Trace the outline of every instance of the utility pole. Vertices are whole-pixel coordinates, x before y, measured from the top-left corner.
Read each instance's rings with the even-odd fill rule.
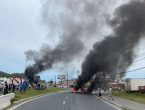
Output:
[[[63,87],[62,83],[63,79],[61,77],[61,86]]]
[[[56,85],[56,74],[55,76],[55,87]]]
[[[68,87],[68,73],[66,73],[67,77],[67,89]]]

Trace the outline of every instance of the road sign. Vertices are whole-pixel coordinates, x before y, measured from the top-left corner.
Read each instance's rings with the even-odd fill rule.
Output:
[[[22,78],[18,77],[14,77],[12,81],[13,84],[16,85],[20,85],[22,82]]]
[[[62,74],[60,74],[56,77],[59,79],[63,79],[62,80],[66,79],[66,75]]]

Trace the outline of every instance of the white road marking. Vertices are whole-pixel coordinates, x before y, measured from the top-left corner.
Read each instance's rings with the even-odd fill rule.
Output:
[[[100,100],[109,105],[117,110],[122,110],[114,106],[108,102],[101,99]]]
[[[25,101],[24,102],[17,105],[7,110],[13,110],[22,105],[28,102],[32,101],[36,99],[38,99],[42,97],[48,96],[49,95],[61,93],[62,92],[58,92],[56,93],[52,93],[48,94],[38,97]]]
[[[65,100],[64,102],[63,100],[63,104],[66,104]]]
[[[66,96],[66,99],[68,99],[68,96]]]

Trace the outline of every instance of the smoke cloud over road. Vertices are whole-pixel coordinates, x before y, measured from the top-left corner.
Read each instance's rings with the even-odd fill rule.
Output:
[[[113,18],[110,19],[108,23],[109,23],[113,31],[113,33],[108,36],[103,40],[99,42],[96,42],[93,46],[93,48],[86,57],[82,65],[82,73],[79,77],[77,81],[77,85],[76,89],[83,88],[84,84],[91,80],[94,75],[95,75],[97,80],[101,82],[98,83],[103,83],[105,79],[101,79],[100,74],[101,73],[103,74],[101,75],[109,74],[109,75],[111,79],[115,79],[116,75],[120,73],[120,76],[124,76],[125,73],[124,73],[127,69],[132,63],[133,62],[134,50],[135,47],[141,39],[141,38],[145,37],[145,2],[143,1],[132,1],[128,3],[123,5],[122,5],[116,9]],[[91,90],[89,87],[89,91],[92,91],[94,86],[93,86]]]
[[[87,53],[88,47],[94,43],[94,40],[101,39],[101,37],[97,35],[102,35],[101,29],[105,30],[105,26],[107,17],[110,13],[112,13],[113,8],[111,7],[115,7],[117,3],[113,0],[105,1],[107,0],[78,0],[60,0],[62,1],[54,0],[47,0],[43,1],[43,10],[42,15],[43,23],[48,29],[48,37],[58,37],[59,40],[57,44],[52,48],[51,44],[44,44],[40,50],[41,51],[28,50],[30,51],[25,52],[26,56],[35,63],[31,65],[26,68],[25,73],[28,78],[33,80],[34,75],[51,68],[57,63],[61,62],[63,63],[67,63],[71,62],[75,59],[83,58]],[[109,6],[108,3],[112,3]]]

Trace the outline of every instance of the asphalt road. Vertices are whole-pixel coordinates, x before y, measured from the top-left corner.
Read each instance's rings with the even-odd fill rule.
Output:
[[[44,97],[39,98],[31,101],[29,101],[21,105],[14,109],[12,110],[118,110],[114,108],[100,100],[97,99],[94,95],[86,94],[74,94],[67,92],[63,92],[65,93],[60,93],[48,95]]]

